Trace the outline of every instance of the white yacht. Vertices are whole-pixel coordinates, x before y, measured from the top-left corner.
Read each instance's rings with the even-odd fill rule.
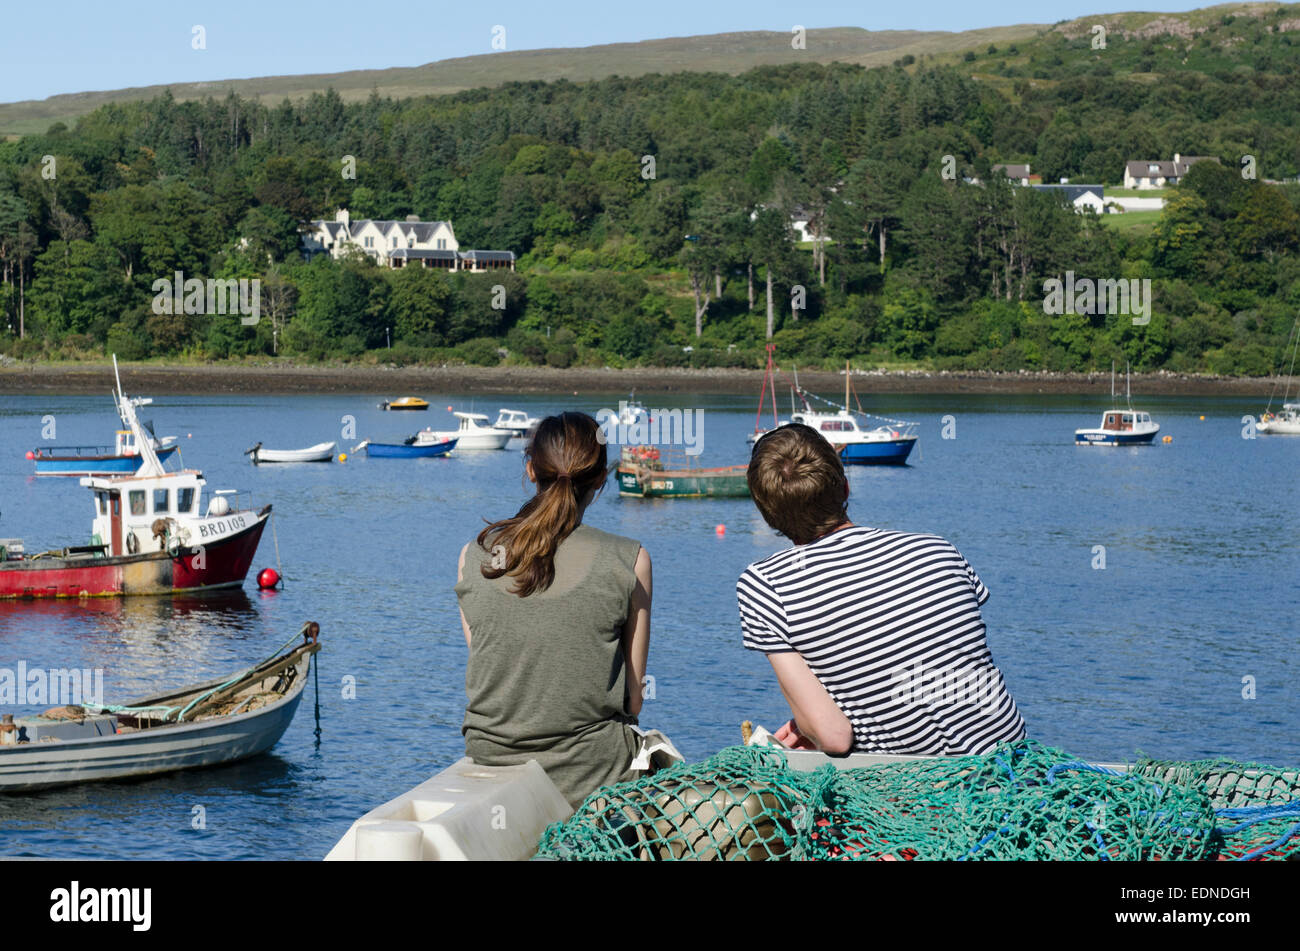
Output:
[[[1278,413],[1265,412],[1256,427],[1258,432],[1269,434],[1279,434],[1300,435],[1300,404],[1286,402]]]
[[[489,417],[484,414],[457,411],[453,414],[459,419],[458,429],[453,431],[436,431],[429,429],[422,430],[416,436],[414,445],[418,446],[434,443],[441,443],[454,439],[458,450],[502,450],[515,434],[513,430],[497,428],[489,423]]]
[[[507,430],[513,433],[515,437],[524,438],[528,432],[540,422],[539,418],[529,416],[526,412],[512,409],[501,408],[497,419],[492,427],[499,430]]]

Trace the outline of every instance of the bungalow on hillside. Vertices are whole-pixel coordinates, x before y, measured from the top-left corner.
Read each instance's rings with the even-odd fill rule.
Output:
[[[411,214],[403,221],[362,219],[352,220],[346,209],[339,209],[334,220],[314,220],[302,236],[302,252],[307,259],[325,252],[335,259],[354,247],[372,257],[381,267],[398,268],[410,265],[454,271],[458,270],[477,271],[500,268],[515,269],[515,254],[508,251],[461,251],[450,221],[423,221]]]
[[[1219,161],[1215,156],[1185,156],[1175,152],[1173,161],[1131,161],[1126,163],[1124,174],[1124,188],[1133,190],[1162,188],[1177,185],[1191,166],[1200,161]]]
[[[1076,211],[1090,210],[1098,214],[1103,214],[1105,210],[1104,185],[1075,185],[1071,184],[1049,185],[1031,185],[1036,190],[1054,192],[1062,196],[1072,204]]]

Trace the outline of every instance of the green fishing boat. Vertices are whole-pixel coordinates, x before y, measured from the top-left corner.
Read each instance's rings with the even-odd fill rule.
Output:
[[[691,467],[686,460],[662,460],[659,451],[651,447],[638,446],[623,448],[617,470],[620,496],[640,498],[748,498],[750,494],[746,477],[747,465],[741,465],[707,468]]]

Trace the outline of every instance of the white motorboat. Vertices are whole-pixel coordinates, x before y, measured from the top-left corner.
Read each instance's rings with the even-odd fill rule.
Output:
[[[496,428],[489,423],[489,417],[484,414],[457,411],[453,414],[460,420],[458,429],[453,431],[438,431],[427,429],[420,431],[411,445],[419,446],[444,443],[448,440],[456,440],[458,450],[501,450],[515,435],[514,430]]]
[[[530,416],[524,411],[502,408],[497,419],[493,425],[495,429],[511,431],[515,437],[523,438],[527,436],[528,432],[540,422],[539,418]]]
[[[329,462],[333,460],[336,448],[336,442],[321,443],[305,449],[291,450],[277,450],[265,449],[260,442],[244,452],[251,456],[252,464],[271,463],[290,463]]]
[[[1093,428],[1083,428],[1075,431],[1075,440],[1077,445],[1125,446],[1150,445],[1160,428],[1148,413],[1134,410],[1130,404],[1123,408],[1117,406],[1103,413],[1099,427]],[[1126,405],[1129,400],[1129,373],[1126,365]],[[1114,403],[1114,365],[1112,371],[1112,400]]]

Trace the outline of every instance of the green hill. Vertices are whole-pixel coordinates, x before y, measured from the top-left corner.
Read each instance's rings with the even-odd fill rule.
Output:
[[[457,58],[411,67],[161,85],[59,95],[46,99],[0,104],[0,134],[26,134],[44,131],[53,121],[69,122],[106,104],[151,99],[169,88],[176,101],[223,97],[229,92],[268,104],[334,88],[345,102],[363,100],[375,90],[380,96],[398,98],[447,93],[517,81],[592,80],[615,75],[633,77],[649,73],[718,72],[736,74],[758,66],[805,62],[843,62],[869,66],[884,65],[911,53],[916,58],[1031,37],[1048,28],[1042,25],[1016,25],[960,32],[926,31],[871,31],[854,27],[808,30],[806,50],[792,49],[790,33],[756,31],[661,39],[569,49],[511,51]]]
[[[1113,38],[1148,40],[1162,37],[1193,39],[1212,32],[1219,47],[1240,42],[1224,19],[1258,20],[1284,11],[1276,25],[1283,32],[1300,29],[1300,7],[1266,3],[1229,3],[1181,13],[1130,12],[1092,15],[1054,24],[1021,24],[962,31],[872,31],[856,27],[808,30],[806,50],[794,50],[789,33],[756,31],[658,39],[581,48],[510,51],[449,59],[413,67],[182,83],[58,95],[44,99],[0,104],[0,135],[18,135],[44,131],[52,122],[67,122],[107,104],[151,99],[168,89],[178,102],[230,94],[270,104],[289,98],[295,100],[333,87],[345,102],[365,99],[372,93],[395,98],[443,94],[519,81],[592,80],[616,75],[634,77],[650,73],[699,72],[739,73],[757,66],[804,62],[836,62],[875,66],[930,57],[939,62],[960,60],[966,52],[1003,48],[998,62],[1029,58],[1038,40],[1055,36],[1069,40],[1092,36],[1092,27],[1101,23]]]

